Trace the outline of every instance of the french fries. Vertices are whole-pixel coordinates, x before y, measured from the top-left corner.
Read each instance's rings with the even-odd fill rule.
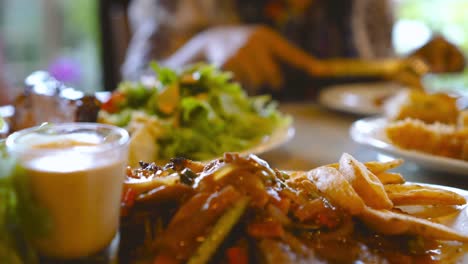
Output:
[[[454,240],[464,242],[468,242],[468,235],[460,234],[456,231],[443,225],[424,219],[401,213],[398,213],[386,210],[377,210],[367,207],[366,207],[359,216],[361,220],[377,232],[388,235],[410,234],[419,235],[426,238],[438,240]]]
[[[393,184],[388,185],[384,186],[385,190],[392,201],[396,205],[431,205],[435,204],[440,205],[461,205],[466,203],[466,199],[462,196],[453,192],[446,190],[425,186],[418,185],[414,184],[409,185]]]
[[[380,180],[382,184],[391,184],[404,183],[405,181],[402,175],[398,173],[388,172],[388,171],[401,165],[404,161],[401,159],[396,159],[391,161],[385,162],[372,161],[364,163],[365,167],[372,173]],[[326,165],[328,167],[339,169],[339,163],[335,163]]]
[[[397,167],[403,164],[404,161],[401,159],[396,159],[386,162],[381,162],[373,161],[364,163],[367,168],[368,169],[373,173],[377,175],[385,172],[389,170]]]
[[[307,172],[307,178],[313,182],[321,192],[325,194],[326,197],[339,206],[343,209],[347,211],[352,215],[360,214],[364,210],[365,204],[364,202],[351,185],[341,173],[337,169],[329,167],[320,167]]]
[[[430,205],[453,206],[466,204],[466,200],[463,196],[448,190],[416,184],[405,184],[405,180],[401,174],[387,171],[403,164],[402,160],[395,160],[388,162],[373,162],[361,163],[345,152],[339,162],[319,167],[308,172],[299,172],[293,173],[295,180],[307,179],[317,186],[318,190],[333,203],[354,216],[360,219],[368,226],[376,231],[385,235],[395,235],[408,234],[419,235],[426,238],[438,240],[452,240],[464,242],[468,242],[468,234],[462,234],[444,225],[419,217],[407,214],[395,206],[420,205]]]
[[[380,180],[382,184],[386,185],[387,184],[401,184],[405,182],[405,180],[401,174],[399,173],[385,172],[383,172],[375,175]]]
[[[361,163],[345,152],[340,159],[339,164],[339,171],[352,186],[359,195],[365,202],[369,206],[376,209],[391,209],[394,205],[387,195],[383,186],[379,179]]]

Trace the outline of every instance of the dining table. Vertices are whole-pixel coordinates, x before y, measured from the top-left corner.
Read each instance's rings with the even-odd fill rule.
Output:
[[[353,141],[350,135],[350,127],[356,121],[365,117],[354,113],[334,110],[326,107],[317,102],[281,102],[278,107],[281,112],[292,117],[294,133],[290,139],[279,146],[259,155],[273,167],[283,170],[299,170],[306,171],[324,165],[338,162],[343,153],[348,153],[361,162],[372,161],[386,161],[400,157],[386,154]],[[468,190],[468,173],[455,174],[444,171],[437,171],[427,168],[409,160],[405,160],[401,166],[392,171],[401,173],[406,180],[410,182],[442,185]],[[6,117],[11,117],[15,110],[10,106],[1,106],[0,115]],[[101,93],[107,96],[108,93]]]
[[[281,102],[278,107],[281,112],[292,117],[294,133],[287,141],[277,147],[257,155],[269,163],[271,167],[286,170],[307,171],[319,166],[338,162],[343,153],[349,153],[361,162],[372,161],[387,161],[398,157],[393,157],[357,143],[353,141],[350,135],[350,129],[353,123],[365,116],[333,110],[314,102]],[[407,160],[399,167],[392,170],[401,173],[408,182],[434,184],[468,190],[468,174],[464,175],[451,174],[441,171],[428,170],[411,161]],[[116,238],[108,249],[97,256],[97,263],[117,263],[120,236]],[[11,106],[0,107],[0,115],[10,117],[14,114],[14,110]]]
[[[386,161],[401,157],[388,155],[357,143],[352,140],[349,133],[350,128],[353,123],[363,117],[358,115],[332,110],[322,106],[317,103],[306,102],[294,103],[287,102],[280,104],[279,108],[284,113],[290,115],[293,119],[294,135],[289,141],[274,149],[260,155],[260,157],[266,160],[273,167],[283,170],[299,170],[306,171],[322,165],[338,162],[343,153],[347,153],[351,155],[361,162],[372,161]],[[407,159],[401,166],[392,171],[401,173],[408,182],[434,184],[458,188],[468,190],[468,174],[455,174],[442,171],[429,170],[422,166]]]

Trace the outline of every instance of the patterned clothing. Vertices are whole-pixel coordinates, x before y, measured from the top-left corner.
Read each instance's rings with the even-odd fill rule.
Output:
[[[134,34],[128,50],[126,61],[123,67],[123,73],[125,78],[133,79],[138,77],[151,59],[163,59],[174,52],[193,36],[203,30],[213,26],[239,24],[259,24],[268,25],[282,33],[286,38],[299,47],[318,58],[332,58],[336,57],[353,58],[365,58],[388,57],[392,55],[391,42],[392,14],[387,0],[133,0],[129,11],[130,21]],[[297,83],[302,82],[300,86],[319,85],[316,81],[312,82],[308,76],[297,77],[294,69],[286,69],[288,76]]]
[[[308,51],[316,57],[320,58],[341,57],[351,57],[356,55],[356,51],[352,42],[343,40],[349,39],[351,33],[350,20],[350,13],[343,10],[350,10],[350,3],[346,0],[308,1],[309,2],[305,9],[296,10],[286,4],[287,0],[279,1],[270,0],[256,1],[252,1],[245,0],[239,1],[239,12],[242,16],[242,20],[250,24],[267,24],[281,32],[285,37],[303,49]],[[336,5],[336,2],[342,2],[343,8],[329,8]]]

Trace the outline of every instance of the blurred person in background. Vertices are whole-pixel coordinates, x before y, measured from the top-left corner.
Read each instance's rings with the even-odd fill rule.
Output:
[[[387,0],[238,0],[234,1],[200,0],[132,0],[129,11],[130,23],[133,35],[122,70],[125,79],[138,79],[145,70],[150,60],[156,60],[162,65],[174,68],[179,68],[191,63],[202,61],[214,64],[234,73],[234,77],[244,85],[250,93],[271,92],[278,97],[285,99],[294,99],[314,97],[319,87],[326,86],[338,80],[347,81],[367,79],[391,79],[416,87],[421,87],[420,76],[428,71],[447,72],[463,70],[465,64],[463,55],[459,50],[444,39],[437,39],[438,45],[428,44],[430,52],[417,52],[406,58],[396,58],[393,52],[391,37],[393,22],[392,8]]]

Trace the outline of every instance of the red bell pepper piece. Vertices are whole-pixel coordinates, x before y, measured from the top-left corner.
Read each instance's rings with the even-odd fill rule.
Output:
[[[248,254],[246,249],[242,247],[231,247],[226,250],[226,254],[228,261],[229,264],[248,264]]]

